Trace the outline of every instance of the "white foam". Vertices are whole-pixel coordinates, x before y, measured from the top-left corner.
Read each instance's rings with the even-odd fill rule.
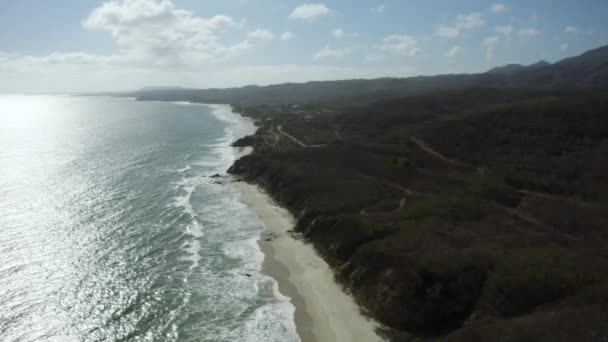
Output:
[[[185,248],[189,253],[189,257],[185,258],[193,264],[190,267],[191,273],[199,264],[201,259],[200,252],[201,247],[199,239],[204,236],[204,230],[202,225],[198,220],[198,216],[195,212],[191,200],[192,195],[196,189],[196,185],[190,185],[182,188],[181,190],[187,192],[182,196],[176,197],[174,206],[183,208],[186,213],[190,215],[192,221],[186,228],[184,233],[190,236],[191,240],[186,244]]]
[[[185,164],[187,165],[185,167],[181,169],[177,169],[176,172],[180,173],[184,173],[191,170],[192,168],[193,167],[189,164]]]
[[[256,342],[260,341],[271,342],[297,342],[301,341],[297,333],[296,327],[293,318],[295,311],[295,307],[288,301],[279,301],[274,303],[265,305],[257,309],[251,319],[246,321],[244,325],[239,330],[239,341]]]
[[[176,101],[171,103],[181,106],[200,106],[205,104],[196,103],[185,101]]]
[[[300,341],[294,320],[295,308],[291,302],[290,298],[280,293],[278,283],[275,279],[265,275],[262,272],[262,268],[265,257],[260,248],[258,242],[261,231],[256,234],[258,237],[252,238],[245,240],[228,243],[224,248],[225,254],[243,261],[243,266],[246,271],[255,274],[251,277],[253,286],[258,294],[264,292],[263,288],[270,284],[272,293],[272,298],[266,299],[266,303],[256,309],[254,313],[238,330],[239,341],[249,341],[254,342],[261,341],[278,342],[291,341],[295,342]]]
[[[231,293],[222,293],[223,299],[235,305],[242,302],[244,297],[257,302],[261,294],[263,304],[256,308],[253,314],[246,315],[244,322],[234,331],[224,331],[218,339],[223,340],[283,342],[301,341],[296,330],[294,318],[295,309],[290,298],[281,294],[276,280],[262,273],[265,256],[258,243],[263,227],[252,211],[240,201],[240,194],[235,187],[214,185],[205,175],[184,175],[177,187],[183,194],[177,197],[175,205],[181,207],[197,221],[197,213],[192,204],[193,193],[199,188],[211,193],[219,191],[222,195],[219,201],[207,204],[199,214],[207,221],[223,225],[222,229],[234,240],[224,243],[222,253],[231,258],[239,260],[239,267],[230,271]],[[204,154],[212,158],[198,161],[195,155],[187,161],[188,165],[179,171],[190,174],[196,166],[209,168],[207,176],[213,173],[224,173],[236,160],[252,150],[232,148],[231,144],[238,138],[254,133],[256,128],[252,121],[243,118],[233,112],[229,105],[207,105],[216,119],[228,123],[223,137],[208,145],[201,146],[201,148],[211,148]],[[196,231],[197,227],[189,227],[187,233],[194,237],[193,242],[187,247],[190,254],[197,256],[196,265],[200,262],[199,250],[201,246],[199,240],[203,233],[202,224],[198,235]],[[176,105],[201,105],[181,102]],[[252,277],[244,277],[244,273],[250,274]],[[248,304],[242,309],[247,310]]]
[[[200,253],[201,245],[199,240],[204,236],[204,226],[199,222],[198,215],[195,210],[192,203],[192,196],[200,184],[201,180],[200,177],[189,178],[184,174],[192,169],[192,165],[188,164],[179,172],[182,176],[181,180],[176,185],[174,190],[183,193],[181,195],[174,197],[174,206],[177,208],[182,208],[184,212],[189,215],[192,221],[186,227],[184,233],[191,237],[184,247],[189,252],[189,256],[184,260],[191,261],[190,271],[192,273],[199,264],[201,259]]]

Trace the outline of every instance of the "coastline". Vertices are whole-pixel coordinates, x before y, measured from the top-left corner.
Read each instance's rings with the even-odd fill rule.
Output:
[[[239,181],[234,183],[241,195],[241,201],[254,212],[264,227],[258,243],[265,257],[262,271],[277,281],[280,293],[290,298],[295,308],[294,318],[297,332],[302,342],[326,342],[335,341],[370,342],[383,341],[376,333],[378,325],[362,314],[359,306],[343,289],[335,280],[334,272],[315,250],[313,246],[304,242],[292,234],[292,229],[295,225],[295,220],[291,213],[280,206],[258,186]],[[243,124],[257,126],[253,120],[233,111]],[[241,157],[252,152],[252,148],[239,154]]]
[[[352,297],[345,293],[340,285],[335,281],[332,269],[316,252],[313,246],[294,237],[290,230],[294,225],[294,218],[287,210],[279,206],[258,186],[238,181],[237,186],[241,193],[243,202],[251,208],[266,228],[258,244],[266,256],[263,271],[278,281],[281,293],[291,298],[296,309],[295,316],[297,330],[302,342],[321,342],[332,341],[373,342],[382,340],[375,332],[377,325],[363,315]]]

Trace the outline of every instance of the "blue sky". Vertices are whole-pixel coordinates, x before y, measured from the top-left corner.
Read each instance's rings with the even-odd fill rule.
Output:
[[[28,92],[122,90],[148,86],[175,85],[197,87],[222,87],[295,81],[425,75],[484,71],[494,66],[510,63],[530,64],[542,59],[552,62],[608,43],[608,0],[481,1],[477,0],[399,0],[359,1],[225,0],[219,1],[173,0],[51,0],[0,1],[0,84],[0,92]]]

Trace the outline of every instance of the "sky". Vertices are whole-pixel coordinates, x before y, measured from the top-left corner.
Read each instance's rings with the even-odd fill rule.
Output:
[[[542,60],[552,62],[608,44],[608,0],[518,0],[506,1],[456,0],[326,0],[214,0],[0,0],[0,92],[64,92],[129,90],[147,86],[225,87],[325,80],[482,72],[496,66],[513,63],[529,64]]]

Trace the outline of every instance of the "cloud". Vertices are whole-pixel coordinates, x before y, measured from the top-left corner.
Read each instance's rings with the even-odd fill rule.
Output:
[[[500,41],[500,37],[498,36],[493,36],[486,38],[483,42],[483,46],[487,47],[494,46]]]
[[[194,73],[189,69],[184,70],[150,69],[125,69],[89,67],[49,68],[31,70],[31,64],[25,72],[17,72],[13,65],[0,64],[0,71],[2,75],[0,82],[0,92],[48,92],[49,90],[65,92],[100,91],[123,91],[135,89],[145,86],[155,86],[178,85],[186,87],[206,88],[211,87],[235,87],[250,84],[268,85],[289,82],[305,82],[313,80],[340,80],[358,78],[400,77],[405,77],[421,73],[418,69],[412,66],[367,68],[357,67],[314,65],[280,64],[267,65],[217,66],[201,69]],[[8,56],[0,54],[0,60]],[[117,85],[117,78],[122,81]],[[206,77],[199,77],[202,73]]]
[[[514,31],[514,27],[509,25],[505,26],[496,26],[495,28],[495,32],[502,35],[506,36],[510,36]]]
[[[504,25],[506,26],[496,26],[495,29],[495,33],[499,34],[500,35],[505,39],[506,43],[506,44],[510,44],[512,40],[511,39],[512,34],[515,32],[515,28],[513,26],[509,25]]]
[[[280,40],[285,42],[290,41],[295,38],[295,36],[292,32],[286,31],[280,36]]]
[[[450,58],[456,57],[463,54],[466,50],[460,46],[455,46],[446,52],[444,56]]]
[[[499,3],[495,3],[497,4],[493,4],[490,8],[491,12],[496,13],[502,13],[507,11],[508,9],[506,5]]]
[[[483,26],[485,23],[480,12],[474,12],[467,15],[460,14],[457,18],[454,24],[450,26],[442,26],[437,30],[436,35],[440,37],[447,38],[455,38],[461,36],[463,31],[467,30],[471,30]]]
[[[386,55],[380,54],[367,54],[369,55],[365,55],[363,61],[366,63],[370,63],[377,62],[383,60],[384,60],[388,57]]]
[[[338,28],[331,31],[332,36],[337,39],[348,38],[357,37],[360,35],[357,33],[348,33],[343,30],[344,29]]]
[[[322,4],[303,4],[298,6],[293,10],[289,16],[290,19],[301,20],[312,22],[316,20],[321,17],[326,16],[330,13],[330,9],[326,5]]]
[[[396,53],[405,56],[414,56],[420,53],[421,51],[418,40],[410,36],[406,35],[390,35],[384,38],[381,48],[383,51]]]
[[[480,27],[484,25],[485,23],[480,13],[479,12],[475,12],[468,15],[459,15],[457,19],[456,26],[457,28],[464,29],[472,29]]]
[[[386,11],[387,7],[385,4],[382,4],[378,6],[371,9],[371,12],[374,13],[378,14],[382,14]]]
[[[488,63],[493,61],[497,44],[501,41],[499,36],[492,36],[483,40],[482,44],[486,49],[486,60]]]
[[[336,59],[340,59],[350,54],[351,50],[349,49],[333,49],[328,46],[327,45],[324,49],[316,53],[313,57],[314,60],[319,60],[331,58]]]
[[[0,59],[5,63],[10,64],[10,67],[15,69],[21,71],[31,68],[45,68],[51,66],[63,67],[68,66],[78,67],[81,66],[88,66],[105,67],[117,64],[121,58],[109,56],[102,56],[80,52],[63,53],[56,52],[43,56],[36,56],[12,54],[0,54]]]
[[[148,65],[184,66],[220,62],[232,57],[251,47],[250,43],[246,40],[238,42],[226,42],[221,39],[222,32],[229,29],[240,30],[242,25],[231,17],[220,15],[206,18],[197,16],[191,12],[177,7],[169,0],[112,0],[104,3],[92,11],[82,24],[86,29],[108,32],[121,50],[122,58],[134,61],[146,61]]]
[[[570,25],[570,26],[565,27],[564,32],[568,34],[577,35],[580,33],[580,30],[575,26]]]
[[[437,36],[445,38],[455,38],[460,36],[461,35],[461,31],[457,28],[453,27],[441,26],[437,31]]]
[[[560,45],[560,49],[562,52],[566,52],[568,50],[569,46],[569,44],[565,43],[564,43]]]
[[[518,32],[518,34],[520,37],[527,38],[535,37],[541,35],[541,33],[538,29],[532,28],[526,28],[528,29],[523,29]]]
[[[275,34],[272,32],[268,30],[264,29],[258,29],[254,31],[253,31],[248,34],[248,37],[255,39],[261,40],[270,41],[275,39]]]

